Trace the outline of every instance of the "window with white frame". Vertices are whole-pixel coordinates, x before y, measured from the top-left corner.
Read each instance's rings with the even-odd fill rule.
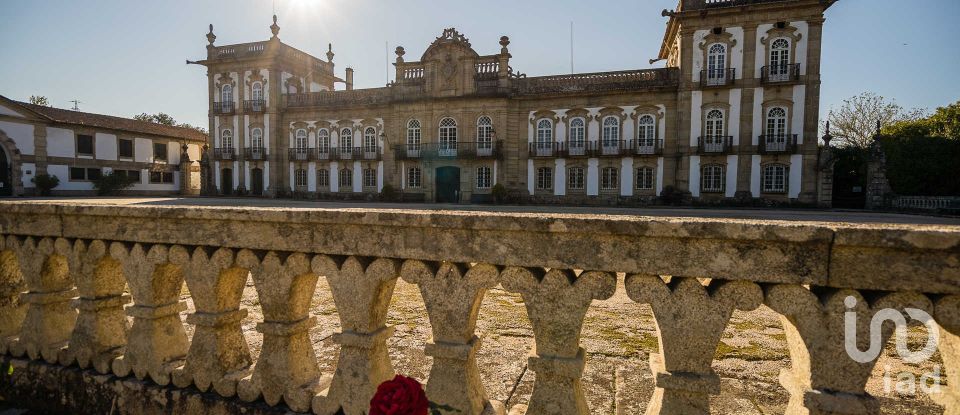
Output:
[[[707,81],[709,85],[721,85],[725,83],[727,75],[726,72],[726,45],[719,43],[714,43],[708,47],[707,66]]]
[[[491,188],[492,184],[491,185],[492,170],[490,167],[482,166],[477,168],[476,185],[477,189],[487,189]]]
[[[252,82],[251,89],[252,100],[257,101],[263,100],[263,85],[261,81]]]
[[[317,172],[317,186],[320,188],[325,188],[330,186],[330,171],[326,169],[319,169]]]
[[[618,168],[614,167],[607,167],[602,169],[601,168],[600,186],[601,190],[616,190],[619,185],[619,172]]]
[[[764,166],[763,171],[762,189],[764,193],[785,193],[787,189],[787,174],[788,166],[781,164],[772,164]]]
[[[439,149],[441,155],[446,155],[455,154],[457,147],[457,121],[450,117],[442,119],[439,125]]]
[[[569,128],[570,132],[570,135],[568,140],[570,149],[581,149],[585,147],[586,140],[585,127],[585,119],[579,117],[571,119]]]
[[[705,127],[703,144],[706,152],[719,152],[723,151],[724,141],[724,115],[723,111],[716,109],[707,112]]]
[[[724,189],[724,166],[720,165],[707,165],[702,168],[701,183],[701,190],[704,192],[722,192]]]
[[[769,73],[770,81],[784,81],[789,79],[790,51],[790,42],[784,38],[778,38],[771,43],[770,50]]]
[[[787,114],[785,109],[780,107],[774,107],[769,110],[767,114],[766,125],[766,133],[764,145],[767,151],[785,151],[787,144],[787,136],[786,132],[787,118]]]
[[[221,86],[221,103],[229,103],[233,101],[233,88],[231,84],[226,84]]]
[[[295,133],[295,137],[294,148],[301,151],[306,149],[308,146],[308,137],[306,129],[298,129]]]
[[[481,116],[477,122],[477,146],[478,150],[491,150],[493,145],[493,130],[492,119],[487,116]]]
[[[654,117],[650,115],[643,115],[638,120],[638,132],[637,139],[639,147],[647,147],[651,148],[655,146],[656,134],[656,121]]]
[[[364,135],[363,150],[366,153],[376,153],[378,148],[377,141],[376,133],[376,129],[372,127],[369,127],[365,129]]]
[[[418,167],[410,167],[407,172],[407,186],[411,188],[420,188],[421,186],[422,170]]]
[[[419,120],[414,119],[409,121],[407,125],[407,132],[406,143],[408,151],[419,151],[421,143],[421,124]]]
[[[654,169],[650,167],[639,167],[636,171],[636,188],[639,190],[653,190],[654,188],[655,180]]]
[[[339,186],[341,191],[347,191],[352,190],[352,185],[353,181],[352,176],[352,170],[348,168],[342,168],[339,172]]]
[[[553,185],[553,172],[552,168],[548,167],[541,167],[537,169],[536,178],[536,190],[547,190],[552,189]]]
[[[295,186],[299,188],[303,188],[308,186],[307,173],[306,169],[295,169]]]
[[[602,140],[602,146],[606,148],[619,147],[620,131],[620,119],[615,116],[609,116],[603,119]]]
[[[251,131],[251,147],[255,150],[261,150],[264,148],[263,131],[261,128],[253,128]]]
[[[535,141],[537,150],[547,150],[552,148],[553,138],[553,124],[551,120],[544,118],[537,121],[536,139]]]
[[[317,135],[317,145],[319,153],[328,153],[330,146],[330,133],[326,128],[318,130]]]
[[[365,187],[376,187],[377,183],[377,170],[373,168],[367,168],[363,170],[362,185]]]
[[[567,185],[569,189],[574,190],[583,190],[585,181],[584,178],[584,169],[581,167],[572,167],[568,169]]]
[[[340,153],[345,154],[352,154],[353,148],[353,144],[352,135],[353,137],[352,129],[348,128],[341,129],[339,140],[339,145]]]
[[[221,131],[221,148],[226,149],[233,149],[233,138],[231,130],[226,129]]]

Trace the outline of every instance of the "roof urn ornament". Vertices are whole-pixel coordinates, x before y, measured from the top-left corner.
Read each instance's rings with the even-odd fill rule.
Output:
[[[209,45],[213,45],[216,39],[216,35],[214,35],[213,30],[213,26],[211,23],[209,26],[209,31],[206,37],[209,43]]]
[[[404,62],[405,48],[401,46],[397,46],[395,50],[395,54],[397,55],[396,62],[398,63],[402,63]]]
[[[510,44],[510,40],[508,36],[501,36],[499,43],[502,46],[501,53],[504,54],[508,53],[508,45]]]
[[[332,43],[328,43],[328,50],[326,54],[326,55],[328,62],[332,62],[335,55],[332,51]]]
[[[277,15],[273,14],[273,23],[270,27],[271,31],[273,35],[273,38],[277,38],[280,30],[280,28],[277,23]]]

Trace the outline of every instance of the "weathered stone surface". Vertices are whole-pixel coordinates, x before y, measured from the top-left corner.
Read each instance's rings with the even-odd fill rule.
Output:
[[[183,266],[187,286],[190,291],[196,312],[187,317],[187,322],[196,326],[184,366],[173,373],[173,383],[179,387],[186,387],[192,384],[202,391],[207,391],[212,385],[217,392],[228,397],[236,394],[236,383],[238,379],[244,377],[252,362],[248,346],[244,337],[240,323],[247,313],[245,309],[238,308],[249,270],[236,265],[234,251],[223,248],[213,251],[199,246],[194,251],[189,262]]]
[[[386,325],[387,311],[399,273],[399,264],[395,260],[351,257],[339,258],[317,255],[311,263],[314,272],[325,277],[331,289],[341,323],[342,331],[334,335],[334,339],[341,347],[336,369],[329,388],[325,393],[314,397],[312,406],[314,413],[334,415],[339,410],[348,415],[358,415],[368,413],[370,406],[370,401],[380,383],[392,379],[395,374],[387,349],[386,340],[393,334],[393,327]]]
[[[871,302],[866,301],[859,292],[848,290],[831,290],[818,294],[802,286],[777,285],[768,289],[765,302],[773,309],[781,314],[793,368],[781,372],[781,383],[791,396],[786,414],[877,414],[879,409],[878,401],[864,390],[876,362],[876,357],[865,363],[856,362],[845,349],[845,312],[856,313],[856,342],[858,351],[867,351],[871,345],[871,320],[876,313],[885,308],[901,310],[907,307],[923,310],[928,313],[933,312],[933,306],[925,296],[911,293],[897,293],[887,294]],[[893,333],[893,324],[886,324],[879,334],[881,347]]]
[[[20,295],[26,288],[19,267],[15,252],[11,249],[7,249],[7,236],[0,234],[0,355],[6,353],[8,343],[19,331],[27,309],[20,299]]]
[[[612,297],[616,287],[615,275],[601,272],[586,271],[578,275],[569,270],[510,267],[503,271],[500,281],[506,290],[522,295],[537,340],[528,362],[530,369],[537,375],[529,405],[523,412],[529,414],[588,414],[589,412],[580,381],[585,365],[584,350],[578,346],[584,317],[592,301]],[[511,409],[510,413],[515,413],[516,409]]]
[[[75,302],[79,312],[76,326],[72,334],[68,348],[62,350],[59,356],[60,364],[68,366],[76,362],[80,368],[94,367],[101,374],[109,373],[114,359],[121,355],[127,340],[128,323],[123,307],[131,298],[123,293],[126,285],[121,264],[116,258],[123,258],[125,249],[121,243],[108,244],[98,239],[89,243],[80,240],[76,240],[69,258],[79,295]]]
[[[427,263],[420,261],[407,261],[403,267],[402,275],[405,281],[417,284],[425,303],[430,319],[433,336],[426,345],[425,351],[433,360],[426,390],[429,398],[439,405],[453,408],[441,412],[469,415],[478,415],[484,412],[502,414],[504,410],[502,403],[489,400],[483,386],[476,360],[478,350],[481,344],[481,338],[475,335],[476,324],[479,311],[485,292],[497,284],[500,269],[490,264],[477,264],[471,267],[467,264],[445,263]]]
[[[944,415],[960,415],[960,296],[945,296],[936,303],[936,319],[940,326],[940,340],[939,349],[943,362],[947,385],[941,387],[941,394],[935,397],[939,404],[945,407]]]
[[[650,365],[655,377],[657,388],[647,410],[647,415],[662,414],[709,414],[709,396],[720,393],[720,378],[711,367],[720,338],[735,308],[746,311],[756,309],[763,301],[763,294],[759,286],[749,281],[711,281],[707,287],[695,278],[673,278],[668,284],[658,276],[630,275],[626,281],[627,292],[634,301],[651,305],[656,320],[660,354],[650,354]]]

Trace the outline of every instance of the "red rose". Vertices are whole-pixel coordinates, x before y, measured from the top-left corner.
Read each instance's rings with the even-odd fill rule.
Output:
[[[370,415],[427,415],[429,403],[421,385],[417,380],[397,374],[394,379],[380,384],[370,403]]]

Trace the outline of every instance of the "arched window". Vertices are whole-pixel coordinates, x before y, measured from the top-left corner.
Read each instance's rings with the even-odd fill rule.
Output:
[[[602,148],[619,148],[620,130],[620,119],[615,116],[609,116],[603,119],[602,138]]]
[[[713,109],[708,112],[706,118],[705,131],[703,143],[707,152],[722,152],[724,143],[724,113],[720,110]]]
[[[351,155],[353,151],[352,129],[348,128],[341,129],[339,140],[339,144],[340,154]]]
[[[636,184],[636,188],[639,190],[652,190],[654,187],[655,178],[654,177],[654,169],[650,167],[641,167],[637,169]]]
[[[545,118],[540,120],[537,122],[536,141],[536,146],[537,150],[547,150],[552,148],[553,138],[553,124],[551,120]]]
[[[340,191],[352,191],[352,185],[353,181],[352,176],[352,170],[348,168],[342,168],[339,173],[339,183]]]
[[[725,83],[726,79],[726,45],[719,43],[714,43],[708,48],[707,65],[707,76],[709,85],[721,85]]]
[[[722,192],[724,188],[724,166],[718,165],[707,165],[702,168],[702,173],[701,190],[704,192]]]
[[[419,151],[421,142],[421,124],[419,120],[414,119],[409,121],[407,125],[407,131],[406,142],[408,151]]]
[[[477,168],[476,185],[477,189],[487,189],[491,188],[491,183],[492,169],[489,167],[483,166]]]
[[[295,135],[294,149],[303,150],[308,147],[308,138],[306,129],[297,129]]]
[[[569,129],[570,131],[568,148],[570,153],[574,155],[582,155],[586,144],[585,127],[585,120],[579,117],[571,119]]]
[[[767,139],[776,138],[783,139],[786,134],[786,110],[780,107],[774,107],[768,111],[767,118],[767,126],[766,131]]]
[[[221,103],[228,103],[233,102],[233,88],[231,84],[226,84],[221,87]]]
[[[319,153],[328,153],[330,146],[330,132],[326,129],[320,129],[317,133],[317,145]]]
[[[364,137],[363,148],[365,153],[376,153],[378,148],[376,133],[376,129],[372,127],[365,128]]]
[[[263,130],[260,128],[253,128],[251,131],[251,147],[256,150],[262,150],[264,147],[263,134]]]
[[[257,81],[252,83],[251,88],[251,96],[252,100],[257,101],[263,100],[263,85],[261,81]]]
[[[487,116],[481,116],[477,122],[477,144],[478,150],[491,150],[493,146],[493,127],[491,118]]]
[[[788,166],[781,164],[771,164],[763,167],[762,191],[766,193],[782,193],[786,192],[787,186],[786,182]]]
[[[790,53],[790,44],[788,40],[783,38],[779,38],[772,42],[770,49],[770,57],[769,68],[771,80],[776,81],[783,81],[785,77],[789,75]]]
[[[614,190],[618,188],[619,182],[619,172],[617,168],[613,167],[606,167],[601,170],[601,179],[600,188],[603,190]]]
[[[441,156],[455,156],[457,151],[457,122],[452,118],[447,117],[442,119],[439,125],[439,151]]]
[[[234,148],[233,142],[232,131],[226,129],[221,131],[221,148],[228,149]]]
[[[407,186],[411,188],[420,188],[421,184],[422,170],[418,167],[412,167],[408,169],[407,176]]]
[[[638,133],[637,138],[639,147],[654,147],[656,136],[656,122],[654,117],[650,115],[643,115],[638,120]]]

